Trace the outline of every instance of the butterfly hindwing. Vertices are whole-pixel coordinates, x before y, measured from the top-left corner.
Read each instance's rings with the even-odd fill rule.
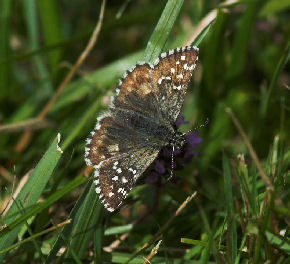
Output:
[[[96,170],[95,175],[96,192],[99,194],[99,197],[106,209],[110,211],[114,211],[126,197],[134,185],[136,181],[149,165],[153,162],[157,155],[160,149],[150,148],[140,148],[142,149],[133,150],[121,156],[114,158],[106,160],[100,164],[99,168]]]

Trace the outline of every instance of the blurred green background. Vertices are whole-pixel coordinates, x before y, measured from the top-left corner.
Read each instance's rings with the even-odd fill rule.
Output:
[[[124,263],[165,224],[185,198],[197,190],[197,196],[161,235],[163,240],[158,254],[150,263],[261,263],[265,261],[284,263],[289,259],[289,216],[289,168],[290,162],[289,139],[290,126],[289,111],[290,2],[285,0],[217,1],[192,0],[160,1],[141,0],[123,1],[107,1],[101,31],[92,51],[48,112],[43,120],[31,120],[35,123],[22,123],[37,117],[59,86],[85,48],[98,20],[101,1],[85,1],[27,0],[23,1],[1,0],[0,5],[0,207],[1,212],[0,231],[0,262],[15,263],[20,260],[26,263],[57,262],[87,263],[85,261]],[[124,71],[144,58],[151,61],[162,51],[192,43],[195,39],[200,49],[199,60],[186,96],[182,113],[191,124],[182,127],[184,131],[197,126],[209,118],[211,123],[198,131],[203,140],[193,161],[181,170],[174,171],[175,182],[163,182],[162,189],[144,182],[144,176],[128,197],[128,205],[115,214],[108,214],[99,203],[91,183],[90,172],[85,166],[84,157],[85,139],[95,125],[96,117],[106,109],[120,77]],[[230,107],[244,129],[274,190],[268,191],[240,134],[226,111],[226,107]],[[63,230],[59,228],[45,234],[39,233],[67,219],[74,219]],[[130,263],[142,263],[150,251],[150,247],[138,254]],[[110,251],[106,249],[113,241],[118,241],[123,233],[128,235],[118,246]],[[57,133],[61,134],[62,155],[56,148]],[[134,224],[153,205],[157,205],[145,218]],[[29,137],[23,139],[26,129],[35,129]],[[22,189],[14,201],[11,196],[17,188]],[[180,238],[194,239],[181,244]]]

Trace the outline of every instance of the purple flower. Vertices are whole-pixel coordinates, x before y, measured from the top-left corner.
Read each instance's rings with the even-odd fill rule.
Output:
[[[155,165],[154,168],[156,172],[160,174],[164,174],[166,171],[165,164],[164,166],[164,161],[160,160],[157,159],[154,164]]]
[[[159,182],[161,176],[165,174],[169,174],[172,168],[184,166],[187,163],[191,162],[191,159],[199,153],[195,150],[203,140],[198,136],[198,132],[196,131],[194,132],[190,132],[185,135],[185,143],[181,149],[175,149],[173,153],[173,167],[172,164],[172,147],[168,146],[161,150],[158,156],[154,162],[152,168],[149,172],[147,177],[145,181],[148,183],[152,183]],[[187,124],[190,122],[185,121],[183,116],[179,115],[175,123],[177,128],[182,124]]]
[[[188,124],[189,122],[184,120],[184,116],[180,115],[179,115],[176,120],[175,123],[176,127],[179,128],[180,126],[180,125],[184,124]]]

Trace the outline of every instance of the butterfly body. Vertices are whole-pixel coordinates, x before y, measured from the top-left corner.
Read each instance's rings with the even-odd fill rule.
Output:
[[[104,115],[98,118],[98,122],[87,141],[85,157],[87,165],[95,167],[95,176],[96,192],[107,210],[114,211],[126,197],[136,181],[155,159],[162,148],[169,144],[180,148],[184,142],[184,135],[176,131],[175,121],[180,112],[188,84],[197,60],[198,51],[197,47],[183,47],[161,54],[154,64],[144,63],[139,63],[125,73],[116,91],[117,95],[113,99],[109,109]]]

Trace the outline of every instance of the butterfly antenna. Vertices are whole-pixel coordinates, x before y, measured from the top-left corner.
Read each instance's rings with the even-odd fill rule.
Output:
[[[209,118],[207,117],[204,123],[200,125],[192,130],[189,130],[187,133],[194,131],[196,131],[202,127],[205,127],[209,122]]]
[[[167,178],[168,181],[171,180],[172,176],[173,177],[174,161],[174,152],[175,148],[173,144],[172,148],[171,161],[171,166],[170,175],[168,179]]]

